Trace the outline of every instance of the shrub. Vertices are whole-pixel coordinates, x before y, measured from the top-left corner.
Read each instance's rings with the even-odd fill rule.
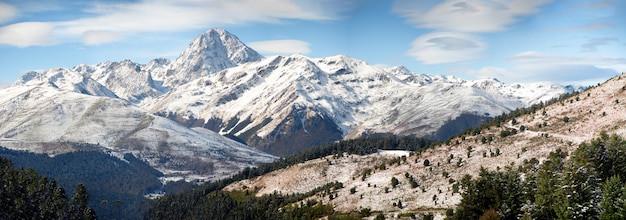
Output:
[[[399,183],[399,180],[397,178],[393,177],[391,179],[391,184],[394,189]]]

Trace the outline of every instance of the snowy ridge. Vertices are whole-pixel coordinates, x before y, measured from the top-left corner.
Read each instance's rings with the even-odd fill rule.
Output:
[[[89,74],[93,79],[106,86],[117,94],[121,98],[127,100],[132,103],[137,104],[147,98],[155,98],[167,92],[168,88],[163,87],[163,82],[153,78],[154,71],[155,73],[162,72],[164,68],[166,68],[169,62],[159,63],[158,60],[154,60],[145,65],[134,63],[129,60],[125,60],[120,62],[105,62],[91,67],[91,71],[88,69],[81,69],[85,74]],[[75,67],[74,69],[79,69]]]
[[[227,69],[215,74],[205,76],[177,88],[156,101],[144,103],[145,108],[163,115],[175,115],[178,121],[196,121],[194,125],[208,127],[217,120],[221,122],[214,130],[239,137],[251,143],[252,139],[269,140],[285,135],[284,130],[298,129],[308,134],[312,130],[305,125],[313,118],[331,119],[340,131],[343,138],[353,138],[368,134],[385,133],[425,136],[434,135],[440,127],[464,114],[476,115],[480,117],[497,115],[549,99],[570,91],[561,86],[548,83],[516,84],[507,85],[494,79],[480,80],[465,80],[448,76],[436,76],[412,73],[403,67],[382,69],[371,66],[363,61],[340,55],[322,58],[309,58],[298,54],[287,57],[277,56]],[[252,132],[257,136],[248,136]]]
[[[14,86],[35,86],[39,85],[57,88],[61,90],[85,94],[95,96],[101,96],[117,98],[115,94],[103,85],[97,82],[87,75],[78,72],[63,68],[54,69],[39,71],[32,71],[27,73],[18,79],[18,81],[14,83]]]
[[[555,97],[572,89],[549,83],[505,84],[494,79],[466,80],[451,76],[416,74],[401,66],[383,69],[370,65],[363,61],[342,55],[320,58],[310,58],[302,55],[263,57],[240,41],[236,36],[221,29],[212,29],[199,35],[175,61],[159,58],[142,65],[128,60],[117,62],[106,62],[95,65],[80,64],[71,69],[61,68],[27,73],[13,86],[18,87],[46,87],[67,92],[75,92],[87,95],[122,99],[135,108],[141,108],[158,115],[168,117],[187,127],[203,127],[242,141],[258,149],[283,156],[298,152],[293,146],[308,147],[342,139],[376,135],[416,135],[443,139],[483,119]]]
[[[174,177],[183,173],[198,175],[205,179],[218,179],[246,167],[273,161],[274,157],[204,129],[190,129],[167,119],[154,115],[123,100],[114,98],[87,95],[45,86],[27,86],[13,86],[2,91],[3,95],[0,99],[0,145],[11,148],[53,154],[75,151],[61,143],[87,143],[100,146],[106,149],[122,153],[132,153],[162,172],[176,171]],[[190,165],[184,166],[191,161],[196,161],[210,165],[213,169],[203,170]]]

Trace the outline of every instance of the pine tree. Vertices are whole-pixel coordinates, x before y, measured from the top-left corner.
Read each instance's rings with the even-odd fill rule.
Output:
[[[596,205],[600,202],[596,200],[599,196],[595,188],[598,184],[596,175],[587,167],[583,167],[571,166],[562,175],[560,183],[555,194],[555,200],[554,209],[559,220],[560,219],[591,219],[596,216],[597,216],[599,207]]]
[[[86,189],[82,183],[79,183],[76,188],[74,196],[72,198],[72,203],[70,209],[70,214],[69,219],[95,219],[95,214],[93,210],[87,206],[89,196],[88,195]]]
[[[619,176],[614,176],[605,182],[603,189],[603,197],[602,201],[600,205],[601,211],[599,218],[603,220],[613,220],[624,219],[626,216],[626,212],[624,204],[626,195],[624,193],[625,189]]]

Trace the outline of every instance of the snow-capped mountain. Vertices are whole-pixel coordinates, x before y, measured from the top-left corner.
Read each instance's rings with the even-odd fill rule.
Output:
[[[264,57],[243,43],[234,35],[222,29],[212,29],[198,36],[176,60],[172,65],[165,73],[164,79],[167,86],[174,87],[184,84],[190,81],[206,75],[249,62],[259,61]]]
[[[299,54],[287,57],[277,56],[227,69],[215,74],[205,76],[178,87],[159,99],[143,105],[146,109],[171,118],[193,127],[200,126],[243,141],[253,146],[276,155],[289,155],[307,147],[342,139],[376,135],[413,135],[446,138],[480,122],[485,118],[501,114],[533,103],[550,99],[567,91],[564,87],[549,83],[517,84],[507,85],[494,79],[468,81],[454,77],[415,74],[402,67],[384,69],[376,68],[360,60],[344,56],[309,58]]]
[[[450,76],[416,74],[401,66],[383,69],[372,66],[363,61],[345,56],[310,58],[303,55],[263,57],[240,41],[236,36],[220,29],[213,29],[199,35],[175,61],[160,58],[143,65],[128,60],[90,65],[81,64],[71,69],[62,68],[27,73],[14,86],[47,86],[65,92],[76,92],[88,95],[122,99],[129,102],[133,108],[142,108],[157,115],[165,116],[187,127],[200,127],[209,129],[264,151],[283,156],[295,153],[305,148],[338,140],[364,136],[387,135],[415,135],[444,139],[471,126],[476,125],[487,118],[540,101],[544,101],[572,90],[552,83],[504,84],[494,79],[466,80]]]
[[[144,101],[156,98],[166,93],[171,89],[182,85],[190,81],[222,70],[249,62],[258,61],[264,57],[241,42],[236,36],[222,29],[212,29],[204,33],[200,34],[174,62],[164,58],[155,59],[146,64],[140,64],[127,60],[119,62],[106,62],[95,65],[80,64],[71,69],[59,68],[60,70],[74,74],[86,75],[112,91],[119,97],[137,105]]]
[[[52,85],[44,83],[38,85],[29,83],[1,90],[0,100],[0,146],[16,149],[53,154],[57,154],[79,150],[73,143],[84,143],[101,146],[104,150],[120,153],[132,153],[162,172],[174,177],[194,175],[198,178],[216,179],[224,177],[245,167],[273,161],[275,157],[259,151],[202,128],[191,129],[168,119],[158,116],[130,104],[124,100],[101,96],[87,95],[73,91],[61,90]]]

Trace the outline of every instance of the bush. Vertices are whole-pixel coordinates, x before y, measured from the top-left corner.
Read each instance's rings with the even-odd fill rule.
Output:
[[[394,189],[399,183],[399,180],[397,178],[393,177],[391,179],[391,184]]]

